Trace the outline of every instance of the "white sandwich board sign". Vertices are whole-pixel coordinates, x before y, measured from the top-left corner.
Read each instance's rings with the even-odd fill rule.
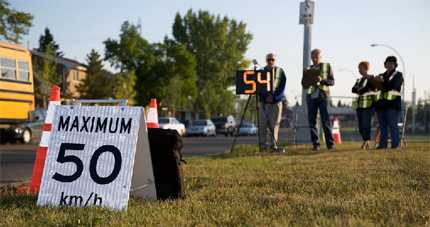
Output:
[[[54,115],[42,179],[38,198],[37,205],[64,206],[83,206],[97,205],[106,206],[112,209],[126,210],[130,194],[155,200],[157,199],[144,112],[142,107],[100,106],[56,106]]]

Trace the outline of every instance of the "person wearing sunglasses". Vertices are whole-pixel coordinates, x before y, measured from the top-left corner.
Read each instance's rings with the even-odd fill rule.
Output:
[[[307,89],[307,93],[306,97],[308,112],[308,118],[311,136],[311,140],[313,144],[313,150],[320,150],[320,145],[317,126],[317,118],[318,108],[320,112],[322,125],[325,137],[326,145],[328,149],[332,149],[334,146],[334,138],[331,130],[330,113],[330,101],[331,99],[330,94],[329,87],[334,85],[335,82],[332,68],[329,63],[321,63],[321,50],[317,49],[313,49],[311,53],[311,59],[314,64],[304,69],[302,80],[303,89]],[[319,70],[321,73],[313,78],[316,82],[316,86],[304,86],[304,82],[306,73],[309,69]]]
[[[274,94],[260,94],[259,114],[259,118],[260,148],[263,149],[267,149],[269,144],[271,149],[276,151],[278,148],[277,144],[278,138],[278,133],[280,125],[283,105],[282,103],[283,99],[283,95],[286,83],[286,77],[283,69],[276,66],[276,55],[270,52],[266,57],[266,61],[267,65],[261,70],[272,70],[273,74],[273,80]]]

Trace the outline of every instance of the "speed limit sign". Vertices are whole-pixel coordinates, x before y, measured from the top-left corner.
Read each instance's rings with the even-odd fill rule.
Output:
[[[133,195],[140,196],[155,200],[157,199],[145,120],[143,107],[98,106],[63,106],[56,106],[54,115],[42,179],[37,204],[41,205],[62,206],[82,206],[99,205],[121,210],[126,209],[131,190]]]

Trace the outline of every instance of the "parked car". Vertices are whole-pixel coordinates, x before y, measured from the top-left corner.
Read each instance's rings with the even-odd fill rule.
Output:
[[[235,131],[236,131],[236,122],[232,115],[228,115],[230,116],[223,116],[215,117],[211,118],[211,121],[215,124],[217,133],[224,134],[226,137],[229,134],[233,136]]]
[[[8,124],[4,127],[0,129],[1,141],[13,140],[17,140],[19,139],[21,143],[28,143],[32,140],[40,140],[42,132],[43,124],[45,120],[46,114],[46,109],[40,108],[35,108],[35,122],[20,123]]]
[[[252,123],[243,123],[240,127],[238,131],[238,135],[252,136],[256,136],[258,133],[258,128]]]
[[[209,119],[205,119],[207,120],[197,120],[192,123],[187,129],[187,136],[201,136],[199,135],[206,136],[216,136],[216,129],[214,123]]]
[[[177,130],[179,134],[180,135],[182,136],[186,131],[184,124],[180,123],[176,118],[166,117],[160,117],[159,119],[158,117],[159,127],[159,128],[166,129],[170,129]]]

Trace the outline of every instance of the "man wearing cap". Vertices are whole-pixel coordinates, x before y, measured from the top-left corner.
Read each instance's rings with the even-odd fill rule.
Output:
[[[303,89],[307,89],[307,94],[306,98],[308,110],[308,118],[311,136],[311,140],[313,144],[313,150],[319,150],[320,146],[317,125],[317,114],[319,109],[321,117],[322,125],[325,137],[326,145],[328,149],[332,149],[334,146],[334,138],[331,130],[330,113],[330,101],[331,99],[329,90],[329,86],[333,86],[335,81],[332,68],[329,63],[321,63],[321,51],[318,49],[314,49],[311,53],[311,59],[314,64],[304,69],[303,75],[302,82]],[[313,79],[317,82],[316,86],[303,86],[306,73],[309,69],[319,70],[320,74]]]
[[[276,55],[270,52],[266,57],[266,61],[267,65],[262,70],[269,70],[273,72],[273,80],[274,94],[260,94],[259,115],[259,120],[260,146],[261,149],[267,149],[269,144],[271,149],[277,150],[278,133],[281,120],[283,104],[282,103],[283,99],[283,95],[286,83],[286,77],[284,72],[282,68],[275,66],[276,60]]]
[[[402,108],[401,100],[401,96],[403,81],[403,76],[401,72],[396,71],[398,64],[395,56],[390,56],[385,59],[384,65],[387,71],[375,77],[375,80],[381,83],[383,90],[376,91],[375,96],[375,104],[374,108],[377,114],[380,130],[380,139],[378,149],[387,148],[388,136],[388,127],[390,128],[391,140],[391,148],[395,149],[399,147],[400,141],[400,132],[398,128],[398,124],[399,112]]]

